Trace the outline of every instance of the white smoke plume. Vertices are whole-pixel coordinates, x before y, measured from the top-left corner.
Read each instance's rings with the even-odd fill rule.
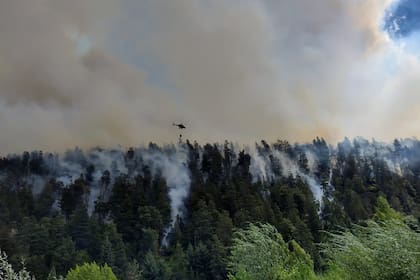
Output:
[[[288,174],[292,174],[294,177],[298,176],[304,179],[309,186],[314,197],[314,198],[318,203],[321,210],[322,208],[323,191],[322,187],[313,176],[302,172],[295,162],[293,161],[283,153],[275,150],[273,153],[276,158],[280,161],[282,168],[283,176],[288,176]]]
[[[144,163],[150,167],[153,175],[157,172],[160,172],[165,179],[169,189],[168,195],[170,200],[171,210],[171,226],[165,231],[162,243],[166,246],[168,235],[175,223],[177,218],[183,216],[184,202],[188,195],[191,183],[191,178],[187,163],[188,156],[187,152],[183,146],[179,145],[180,146],[171,146],[166,148],[165,151],[157,150],[148,150],[142,151],[140,156],[144,161]]]
[[[272,170],[270,159],[266,157],[268,156],[261,155],[259,151],[258,151],[254,148],[250,149],[252,150],[248,150],[252,158],[250,168],[250,173],[252,174],[252,178],[254,183],[258,181],[265,182],[270,182],[275,178],[274,174]]]
[[[313,173],[317,167],[317,162],[316,155],[311,151],[307,149],[305,149],[305,155],[308,161],[308,166],[309,170]]]
[[[252,176],[253,182],[271,183],[277,179],[275,174],[281,173],[281,176],[286,177],[290,176],[302,178],[309,186],[314,198],[322,209],[323,190],[321,185],[316,180],[313,175],[304,173],[299,167],[296,162],[283,152],[273,149],[271,149],[265,152],[261,152],[254,148],[253,149],[249,149],[251,157],[251,161],[250,172]],[[278,161],[279,167],[272,163],[273,160]],[[278,167],[281,170],[273,170]],[[315,158],[313,158],[314,162]]]

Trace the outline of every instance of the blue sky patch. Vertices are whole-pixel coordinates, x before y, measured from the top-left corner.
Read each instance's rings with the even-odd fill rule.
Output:
[[[414,33],[418,33],[420,30],[420,0],[402,0],[388,10],[384,24],[384,29],[389,33],[391,37],[395,39],[399,39],[404,37],[408,37]]]

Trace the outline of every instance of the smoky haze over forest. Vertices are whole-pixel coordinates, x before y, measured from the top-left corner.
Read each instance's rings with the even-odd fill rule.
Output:
[[[336,146],[328,145],[323,138],[316,138],[310,143],[293,145],[281,139],[274,143],[269,143],[263,140],[252,146],[241,146],[227,141],[223,144],[217,143],[202,146],[188,141],[174,145],[159,146],[151,142],[147,147],[107,149],[97,148],[86,150],[76,148],[61,154],[45,153],[41,151],[25,152],[21,155],[9,155],[0,159],[0,183],[13,190],[28,185],[34,197],[38,199],[45,193],[47,184],[56,184],[55,194],[51,198],[51,207],[55,210],[61,209],[64,213],[75,207],[74,203],[69,204],[65,202],[67,195],[80,192],[89,215],[100,210],[98,203],[107,202],[114,192],[113,186],[124,180],[133,184],[141,178],[146,181],[166,182],[170,209],[170,217],[162,239],[162,244],[166,245],[168,235],[173,228],[177,219],[183,217],[185,210],[185,202],[190,195],[191,187],[199,181],[204,184],[213,182],[226,184],[241,177],[262,188],[262,193],[268,195],[274,185],[285,180],[301,182],[307,187],[312,201],[316,203],[318,215],[322,213],[325,202],[333,199],[334,186],[333,173],[345,172],[342,161],[347,158],[357,162],[367,168],[372,170],[366,173],[370,181],[375,182],[374,172],[383,169],[395,176],[416,176],[420,147],[420,141],[413,139],[396,140],[391,144],[358,138],[350,140],[346,138]],[[80,185],[82,181],[85,187],[75,191]],[[347,168],[356,163],[348,163]],[[201,179],[193,178],[200,174]]]
[[[406,32],[394,40],[390,33],[400,30],[401,18],[387,19],[400,1],[368,0],[347,1],[343,0],[228,1],[180,0],[155,1],[109,0],[16,0],[0,2],[0,150],[4,153],[35,149],[58,151],[77,145],[82,147],[123,145],[128,146],[154,141],[161,143],[177,141],[178,132],[171,124],[175,121],[188,124],[186,137],[200,141],[222,141],[226,139],[250,144],[261,137],[272,141],[279,137],[295,141],[308,141],[318,134],[332,143],[346,136],[361,136],[386,140],[419,135],[419,87],[420,62],[416,52],[406,50],[400,39],[410,33],[410,40],[416,39],[416,32]]]

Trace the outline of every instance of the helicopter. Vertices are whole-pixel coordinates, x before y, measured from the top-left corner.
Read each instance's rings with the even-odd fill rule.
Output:
[[[179,124],[173,123],[173,126],[177,126],[178,128],[182,130],[182,129],[186,129],[186,126],[184,124],[180,123]]]

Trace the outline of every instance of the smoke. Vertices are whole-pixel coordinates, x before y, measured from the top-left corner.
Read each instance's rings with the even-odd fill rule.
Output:
[[[139,145],[145,139],[150,140],[169,139],[170,131],[167,124],[167,119],[179,119],[173,112],[173,98],[157,88],[149,87],[146,83],[148,73],[124,63],[110,52],[101,44],[109,35],[114,19],[118,17],[121,3],[111,0],[66,1],[62,0],[18,0],[0,3],[0,34],[1,38],[0,53],[0,129],[2,133],[0,147],[3,152],[17,152],[26,149],[52,149],[61,151],[73,146],[89,147],[98,145],[105,146],[114,146],[119,143]],[[80,46],[82,39],[91,41],[91,47],[82,50]],[[156,105],[165,113],[165,117],[155,113]],[[151,137],[141,137],[147,133]]]
[[[140,156],[146,165],[150,167],[154,177],[158,173],[162,175],[165,179],[169,189],[168,195],[170,200],[171,212],[171,226],[165,231],[162,243],[167,246],[167,241],[168,235],[175,223],[178,217],[183,217],[184,202],[188,196],[191,183],[191,179],[190,172],[187,165],[188,154],[184,146],[178,145],[180,146],[172,146],[168,147],[163,151],[159,149],[155,150],[145,150],[141,152]]]
[[[216,142],[225,139],[249,144],[261,137],[271,141],[281,137],[291,140],[308,141],[318,134],[333,142],[346,136],[376,137],[386,140],[419,134],[418,96],[420,67],[420,59],[392,40],[382,28],[387,8],[395,1],[387,0],[308,0],[264,1],[244,0],[163,0],[159,1],[135,0],[16,0],[0,2],[0,132],[0,148],[3,153],[35,149],[62,151],[76,145],[84,148],[99,145],[105,147],[134,146],[151,141],[162,143],[175,142],[179,134],[171,125],[174,120],[187,123],[186,137],[201,141]]]
[[[313,176],[302,172],[295,162],[293,161],[283,153],[275,150],[273,153],[276,158],[280,161],[282,168],[282,172],[283,176],[287,176],[291,173],[294,177],[298,176],[304,179],[309,186],[314,197],[314,198],[318,203],[321,210],[322,208],[323,191],[322,187]]]
[[[153,177],[163,177],[168,187],[168,193],[171,209],[171,225],[165,234],[165,240],[176,219],[183,216],[184,202],[189,193],[191,178],[187,163],[188,155],[186,148],[182,145],[171,145],[160,148],[154,145],[148,148],[141,147],[133,150],[133,158],[128,157],[122,148],[110,149],[95,148],[85,151],[79,148],[68,150],[62,154],[50,154],[43,156],[39,164],[38,173],[34,173],[28,170],[21,180],[31,187],[32,192],[36,197],[40,194],[48,181],[53,178],[64,187],[68,187],[78,179],[83,178],[88,187],[89,191],[86,198],[88,214],[93,214],[96,200],[107,201],[111,193],[114,182],[121,175],[127,175],[129,179],[133,181],[137,175],[143,175],[145,167],[149,168]],[[30,163],[38,153],[32,153],[28,160]],[[9,158],[18,158],[18,155],[10,155]]]
[[[171,210],[171,225],[173,226],[178,216],[182,216],[183,204],[189,192],[191,180],[187,164],[187,154],[185,150],[182,146],[169,146],[162,149],[140,148],[135,150],[136,156],[140,160],[139,163],[132,172],[131,177],[135,176],[142,173],[142,169],[146,166],[150,168],[153,177],[160,175],[165,179],[169,189],[168,195],[170,200]],[[99,197],[102,192],[104,200],[108,199],[110,188],[106,194],[101,188],[101,178],[105,171],[110,172],[110,180],[109,185],[112,185],[115,179],[122,174],[129,175],[128,165],[124,155],[124,151],[120,149],[101,149],[97,148],[84,153],[78,149],[66,153],[59,163],[59,168],[57,180],[62,182],[66,185],[70,184],[82,174],[86,174],[86,169],[89,165],[94,167],[94,171],[92,175],[92,181],[90,184],[90,193],[88,201],[88,212],[92,214],[95,202]]]
[[[297,178],[306,183],[312,193],[314,199],[322,210],[324,199],[332,200],[335,196],[333,181],[341,188],[346,187],[346,180],[361,179],[368,184],[380,188],[387,183],[378,180],[388,180],[392,184],[394,179],[409,181],[418,177],[418,168],[420,161],[420,141],[413,138],[397,139],[392,143],[370,141],[359,137],[351,141],[347,138],[335,146],[328,146],[323,140],[317,139],[311,143],[290,145],[283,140],[270,145],[264,141],[251,147],[225,142],[231,152],[229,164],[225,160],[212,162],[220,164],[216,169],[220,173],[219,184],[231,179],[240,166],[238,161],[239,153],[245,150],[251,157],[250,171],[253,183],[260,183],[265,186],[263,196],[270,191],[270,186],[277,181],[284,182],[290,177]],[[190,162],[189,146],[182,143],[177,145],[169,145],[159,146],[151,143],[147,148],[143,146],[126,150],[120,147],[113,149],[96,148],[85,150],[78,148],[58,154],[45,154],[41,152],[26,153],[21,156],[10,155],[0,161],[0,187],[6,186],[17,189],[26,185],[31,188],[36,200],[42,192],[44,186],[53,179],[59,183],[53,185],[53,194],[55,201],[52,208],[59,212],[60,188],[67,187],[81,177],[89,191],[84,198],[88,208],[88,213],[92,215],[96,201],[107,201],[112,192],[113,183],[121,175],[126,176],[134,185],[136,176],[145,176],[147,167],[153,180],[164,179],[168,188],[168,197],[170,204],[170,223],[163,234],[162,244],[167,245],[168,237],[178,218],[183,218],[186,210],[184,203],[188,197],[192,181],[189,164],[200,160],[195,158]],[[211,156],[217,159],[223,158],[223,145],[214,143],[213,148],[218,147],[219,155],[213,149]],[[203,153],[207,148],[197,145],[195,150],[203,159]],[[358,177],[350,175],[358,169]],[[202,171],[202,179],[206,172]],[[203,163],[199,163],[198,170]]]
[[[311,173],[312,171],[312,173],[316,170],[317,166],[317,160],[316,156],[313,152],[308,149],[305,149],[305,155],[308,161],[308,167]]]
[[[322,186],[318,183],[313,174],[303,172],[296,162],[283,152],[273,149],[266,148],[262,151],[254,148],[249,150],[251,157],[250,173],[251,173],[253,182],[271,183],[277,180],[281,177],[286,177],[293,176],[294,178],[299,177],[303,179],[309,186],[314,198],[318,203],[322,209],[323,190]],[[315,156],[313,155],[313,160],[316,161]],[[278,165],[274,164],[278,162]]]
[[[261,155],[259,151],[254,148],[251,148],[253,149],[247,151],[250,153],[252,160],[251,158],[250,172],[252,176],[252,181],[255,183],[259,181],[264,183],[265,182],[271,182],[274,178],[275,177],[273,171],[272,172],[271,162],[267,154],[263,155]]]

